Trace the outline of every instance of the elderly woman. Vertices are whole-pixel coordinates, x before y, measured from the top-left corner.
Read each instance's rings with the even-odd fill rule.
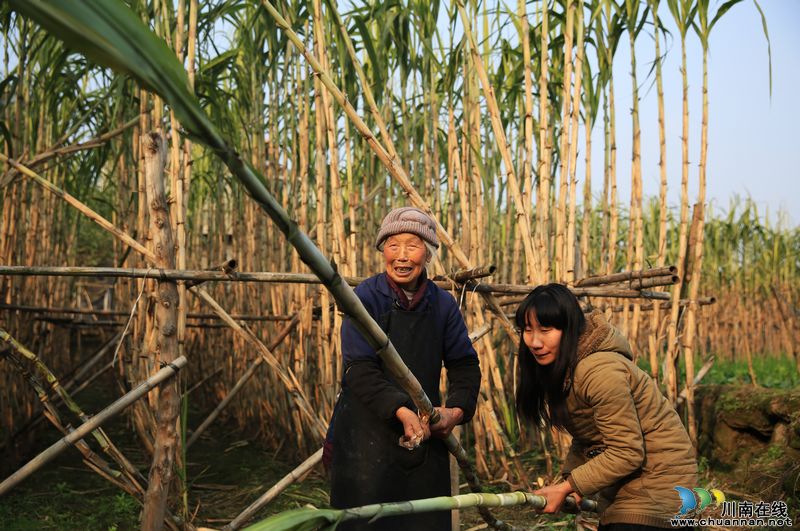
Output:
[[[441,438],[447,437],[455,426],[469,421],[475,410],[480,381],[479,363],[457,305],[452,296],[427,279],[426,270],[439,245],[435,222],[420,209],[405,207],[393,210],[384,218],[375,245],[385,258],[386,271],[362,282],[355,291],[370,314],[386,332],[405,363],[417,378],[441,417],[439,422],[429,426],[419,417],[413,402],[387,371],[375,351],[349,321],[342,325],[342,349],[344,360],[342,390],[336,406],[326,442],[325,461],[331,465],[331,506],[338,508],[450,495],[448,452]],[[362,520],[349,522],[339,529],[422,530],[450,530],[450,511],[417,515],[386,517],[371,524]],[[448,384],[446,406],[442,408],[439,387],[442,365],[447,369]]]

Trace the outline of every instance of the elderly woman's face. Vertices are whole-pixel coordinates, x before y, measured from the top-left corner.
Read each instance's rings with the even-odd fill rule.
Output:
[[[402,288],[409,289],[415,288],[418,280],[425,266],[427,259],[427,250],[423,240],[415,234],[401,233],[390,237],[385,241],[383,252],[386,262],[387,273],[392,280]]]

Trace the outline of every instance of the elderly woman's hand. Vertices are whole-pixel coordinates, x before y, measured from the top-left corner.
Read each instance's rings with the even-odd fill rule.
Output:
[[[463,410],[457,407],[453,408],[441,407],[434,408],[439,412],[440,418],[439,422],[430,426],[430,430],[432,435],[438,438],[447,438],[455,426],[459,424],[464,418]]]
[[[423,441],[429,438],[431,434],[430,428],[427,421],[423,422],[416,413],[404,406],[397,409],[395,414],[396,418],[403,424],[404,435],[401,439],[401,444],[406,447],[413,448]]]

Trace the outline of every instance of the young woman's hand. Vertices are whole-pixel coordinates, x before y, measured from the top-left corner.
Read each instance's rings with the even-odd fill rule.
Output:
[[[573,494],[577,503],[580,503],[580,497],[573,489],[571,485],[567,480],[560,483],[550,485],[534,491],[534,494],[544,496],[547,501],[545,508],[537,512],[547,513],[549,514],[559,512],[566,498],[569,494]]]
[[[404,434],[401,440],[403,445],[410,448],[414,448],[422,442],[430,437],[431,431],[427,422],[422,422],[418,415],[408,408],[403,406],[398,409],[395,414],[396,418],[403,424]]]
[[[434,437],[441,438],[447,438],[455,426],[459,424],[464,418],[463,409],[456,407],[453,408],[441,407],[434,408],[439,412],[440,418],[439,422],[430,426],[431,433]]]

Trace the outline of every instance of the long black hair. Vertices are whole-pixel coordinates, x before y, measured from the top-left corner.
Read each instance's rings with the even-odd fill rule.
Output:
[[[518,356],[520,378],[516,398],[516,406],[519,414],[534,423],[537,427],[543,424],[564,430],[568,417],[566,399],[571,386],[572,377],[577,360],[578,338],[585,328],[585,318],[575,295],[562,284],[553,283],[537,287],[525,298],[516,311],[516,325],[520,331],[520,338]],[[539,365],[525,343],[522,334],[529,321],[529,312],[533,312],[541,326],[556,328],[562,332],[559,348],[559,354],[553,363],[546,366]]]

